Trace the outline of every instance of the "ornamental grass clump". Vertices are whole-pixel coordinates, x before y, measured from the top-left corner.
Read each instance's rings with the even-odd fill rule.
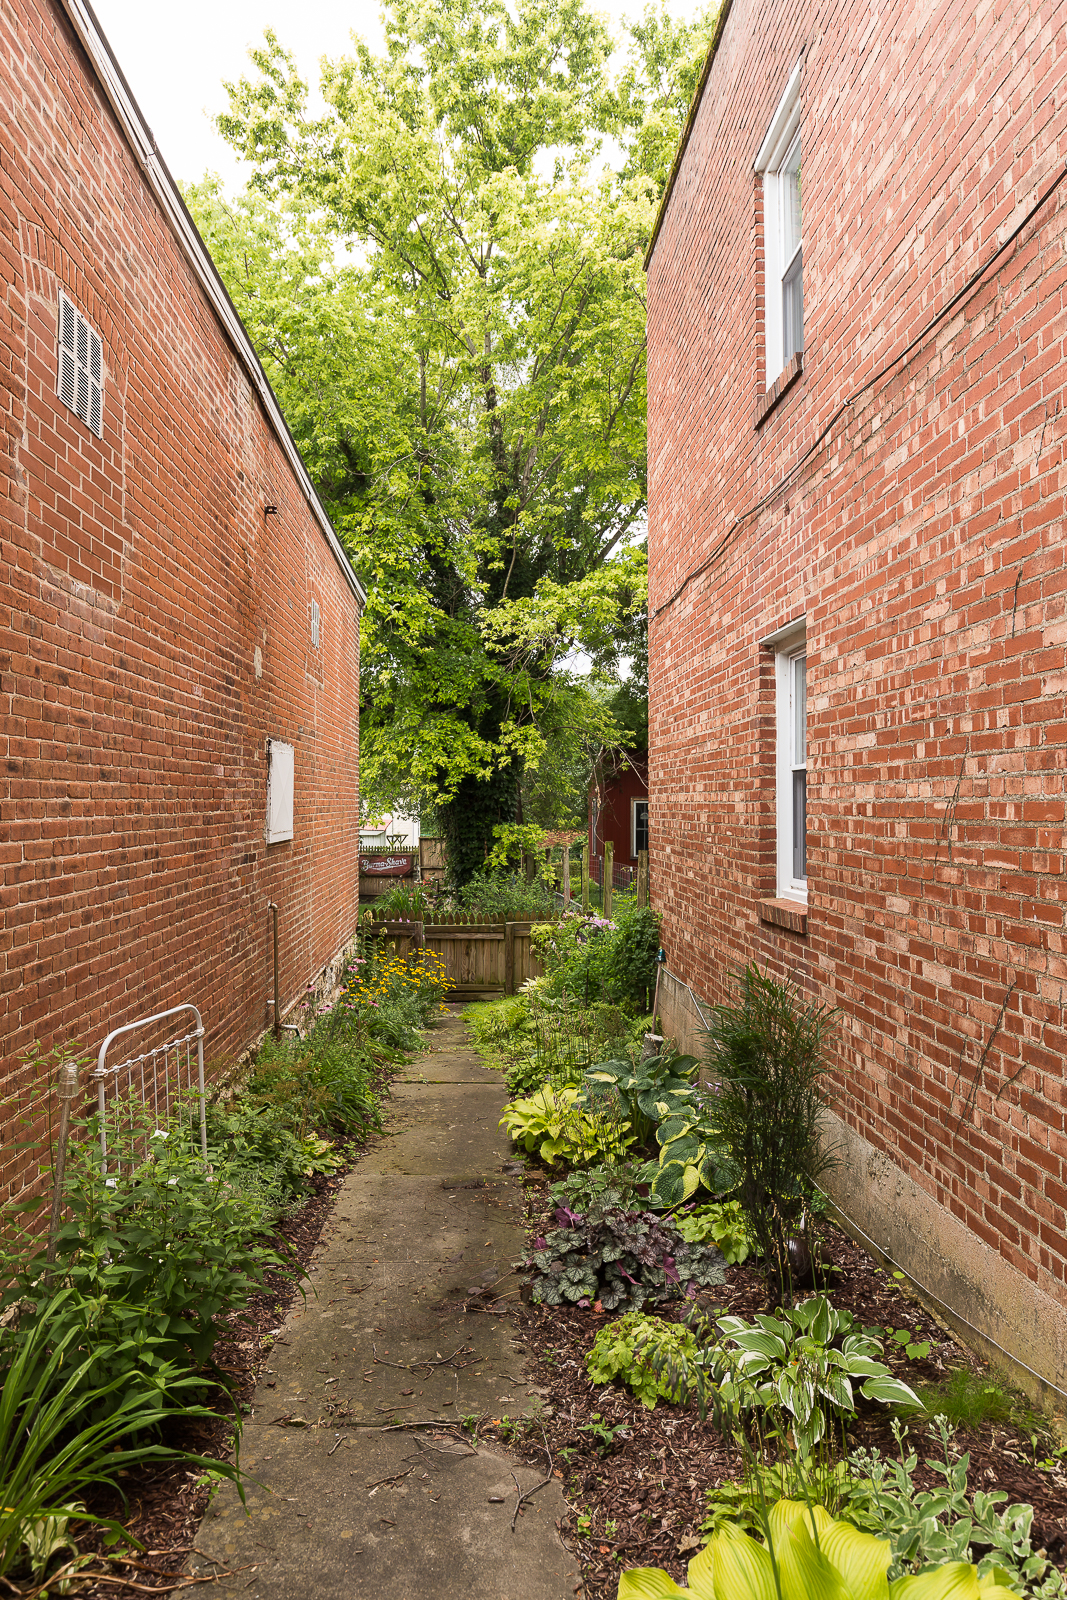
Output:
[[[835,1161],[820,1140],[824,1107],[818,1086],[829,1068],[828,1049],[837,1014],[817,1001],[806,1001],[795,984],[779,982],[750,964],[738,977],[738,1003],[715,1007],[715,1021],[708,1034],[707,1071],[721,1085],[714,1110],[717,1136],[730,1167],[737,1173],[736,1197],[740,1200],[765,1273],[772,1304],[792,1305],[795,1283],[789,1243],[809,1222],[807,1198],[811,1186]]]

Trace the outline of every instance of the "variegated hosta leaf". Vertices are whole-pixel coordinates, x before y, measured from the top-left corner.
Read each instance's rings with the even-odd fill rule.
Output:
[[[785,1361],[787,1354],[787,1347],[783,1339],[772,1332],[747,1328],[745,1332],[733,1335],[734,1340],[740,1350],[748,1356],[757,1356],[769,1360]]]
[[[861,1393],[867,1398],[877,1400],[884,1403],[911,1406],[921,1410],[925,1409],[917,1394],[904,1382],[896,1378],[879,1376],[867,1380],[861,1387]]]

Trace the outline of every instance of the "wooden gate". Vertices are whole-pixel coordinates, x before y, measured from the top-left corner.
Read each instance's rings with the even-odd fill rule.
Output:
[[[375,921],[374,931],[396,941],[402,953],[423,946],[441,957],[450,986],[449,997],[458,999],[489,993],[514,994],[528,978],[543,974],[543,967],[533,954],[531,944],[532,920],[509,922],[486,922],[455,916],[431,921]]]

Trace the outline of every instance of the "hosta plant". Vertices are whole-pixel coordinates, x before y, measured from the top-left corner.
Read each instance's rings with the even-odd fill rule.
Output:
[[[683,1404],[688,1397],[688,1389],[664,1374],[674,1366],[682,1368],[696,1360],[697,1348],[694,1334],[686,1327],[654,1316],[631,1312],[610,1322],[599,1331],[586,1359],[586,1370],[594,1386],[619,1378],[628,1386],[647,1409],[653,1410],[660,1398],[675,1404]],[[654,1362],[650,1359],[653,1352],[662,1352],[675,1351],[682,1358],[678,1363]]]
[[[658,1161],[647,1168],[647,1180],[651,1185],[650,1200],[660,1209],[674,1208],[687,1201],[701,1188],[718,1195],[737,1186],[738,1172],[730,1165],[717,1124],[714,1102],[701,1091],[695,1089],[689,1104],[674,1110],[657,1125],[655,1135],[659,1150]]]
[[[776,1412],[779,1427],[790,1432],[797,1450],[807,1454],[826,1434],[829,1417],[845,1419],[855,1412],[855,1390],[869,1400],[921,1410],[921,1402],[911,1387],[894,1377],[881,1359],[881,1341],[862,1332],[851,1313],[834,1308],[825,1295],[817,1295],[776,1316],[758,1315],[753,1325],[734,1315],[717,1319],[724,1338],[708,1359],[723,1401],[744,1410]]]
[[[767,1545],[731,1526],[722,1527],[688,1566],[689,1590],[683,1589],[661,1569],[633,1569],[620,1577],[617,1600],[664,1600],[687,1593],[696,1600],[1006,1600],[1013,1593],[1002,1572],[994,1571],[981,1578],[976,1567],[958,1561],[890,1582],[886,1576],[892,1554],[888,1543],[831,1517],[821,1506],[781,1500],[767,1514]]]
[[[584,1093],[586,1103],[596,1102],[608,1095],[614,1095],[639,1144],[647,1144],[658,1125],[668,1118],[691,1115],[694,1091],[690,1080],[698,1067],[697,1058],[663,1053],[634,1064],[620,1060],[605,1060],[594,1065],[585,1074],[586,1087]]]
[[[533,1274],[533,1299],[549,1305],[598,1303],[607,1311],[641,1310],[647,1301],[657,1302],[684,1295],[692,1297],[697,1289],[724,1282],[725,1270],[721,1255],[713,1248],[687,1244],[668,1220],[637,1211],[607,1210],[587,1218],[561,1207],[555,1212],[559,1227],[535,1241],[533,1250],[523,1263]]]
[[[607,1158],[618,1159],[634,1139],[628,1124],[608,1104],[584,1109],[579,1103],[579,1091],[574,1088],[554,1088],[546,1085],[533,1095],[515,1100],[508,1104],[500,1121],[513,1140],[551,1165],[561,1157],[569,1163],[577,1165]]]

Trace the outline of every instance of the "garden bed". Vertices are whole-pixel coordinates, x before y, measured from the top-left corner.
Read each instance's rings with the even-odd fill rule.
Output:
[[[516,1308],[515,1317],[529,1350],[528,1374],[545,1401],[540,1418],[571,1508],[559,1532],[581,1561],[584,1600],[615,1600],[620,1572],[635,1566],[661,1567],[683,1583],[687,1563],[701,1546],[707,1490],[744,1474],[738,1450],[692,1407],[659,1402],[650,1412],[619,1382],[593,1387],[584,1362],[598,1332],[611,1318],[593,1307],[554,1307],[535,1304]],[[1034,1505],[1033,1545],[1044,1548],[1061,1568],[1067,1560],[1067,1469],[1054,1455],[1047,1422],[987,1378],[1007,1416],[976,1428],[959,1426],[954,1441],[960,1452],[970,1452],[969,1489],[1004,1490],[1009,1501]],[[929,1356],[913,1361],[889,1348],[887,1359],[896,1374],[913,1386],[942,1382],[957,1368],[987,1377],[986,1369],[859,1247],[831,1223],[822,1225],[834,1305],[851,1311],[864,1326],[913,1328],[917,1342],[929,1342]],[[747,1264],[727,1268],[726,1284],[700,1293],[700,1306],[750,1318],[766,1306],[766,1287],[760,1274]],[[886,1408],[869,1404],[862,1406],[849,1437],[850,1446],[879,1447],[886,1456],[896,1453]],[[548,1178],[534,1169],[527,1185],[532,1232],[545,1227]],[[924,1423],[912,1422],[908,1430],[921,1458],[915,1482],[933,1488],[937,1477],[920,1463],[933,1446]],[[655,1308],[660,1316],[679,1321],[686,1308],[678,1302]],[[597,1430],[626,1429],[606,1443]]]

